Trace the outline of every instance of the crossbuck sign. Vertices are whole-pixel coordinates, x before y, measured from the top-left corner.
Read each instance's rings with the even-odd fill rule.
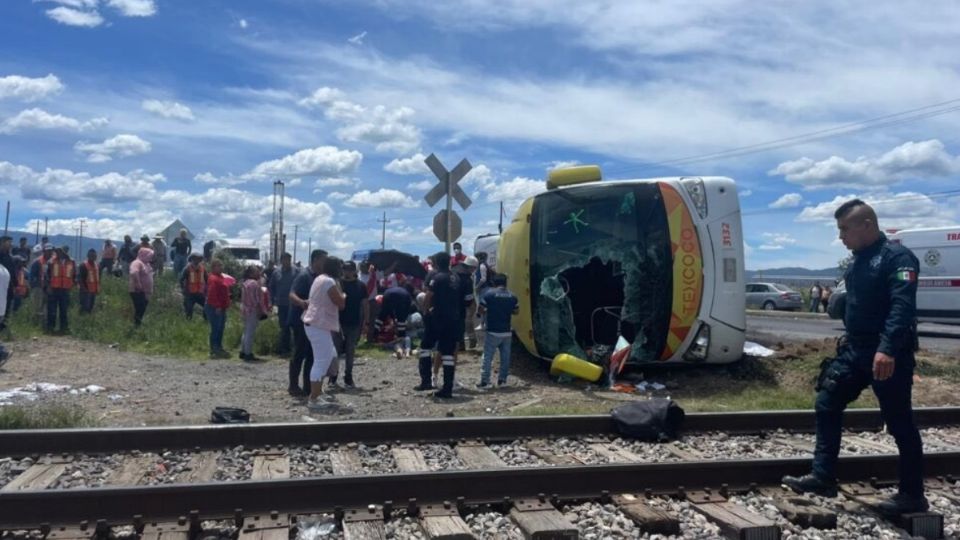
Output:
[[[462,209],[466,210],[472,203],[470,199],[458,184],[473,167],[466,158],[462,160],[449,172],[436,156],[432,153],[426,158],[425,163],[439,180],[438,185],[431,189],[425,197],[425,201],[432,207],[446,195],[446,209],[440,211],[434,218],[434,233],[438,240],[445,242],[447,252],[451,251],[449,245],[461,235],[461,222],[459,217],[452,208],[452,201],[456,200]]]

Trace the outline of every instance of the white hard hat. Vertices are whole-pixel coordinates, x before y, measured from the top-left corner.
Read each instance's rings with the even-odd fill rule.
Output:
[[[469,256],[465,258],[461,264],[465,266],[472,267],[477,267],[479,266],[479,262],[477,258],[473,256]]]

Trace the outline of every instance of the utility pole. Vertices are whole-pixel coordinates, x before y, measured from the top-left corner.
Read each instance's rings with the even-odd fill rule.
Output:
[[[502,200],[500,203],[500,208],[499,223],[498,227],[499,233],[501,233],[502,235],[503,225],[504,208]]]
[[[80,224],[78,238],[77,255],[78,258],[82,249],[82,244],[83,230],[85,222],[85,219],[79,219]]]
[[[308,237],[308,260],[312,255],[312,237]],[[309,260],[308,263],[309,265]]]
[[[297,247],[298,237],[298,233],[299,225],[295,225],[294,228],[294,234],[293,251],[292,258],[293,256],[293,261],[296,261]]]
[[[386,217],[386,212],[383,212],[383,218],[376,221],[382,223],[382,230],[381,249],[385,249],[385,230],[386,224],[390,221]]]
[[[48,236],[48,223],[49,219],[50,218],[46,217],[44,219],[44,236]]]
[[[36,237],[35,244],[39,244],[40,238],[40,222],[38,218],[36,221]]]
[[[79,251],[79,244],[80,240],[79,227],[74,227],[74,228],[76,235],[76,243],[77,247],[75,248],[78,253]],[[76,253],[73,258],[76,260]]]
[[[4,231],[4,235],[5,237],[8,233],[9,218],[10,212],[10,202],[8,199],[6,206],[5,226]]]

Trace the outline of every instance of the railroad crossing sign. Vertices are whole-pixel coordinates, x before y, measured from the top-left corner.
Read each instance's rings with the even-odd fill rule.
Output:
[[[447,210],[443,209],[435,215],[433,222],[433,232],[438,239],[446,242],[447,236],[446,231],[449,223],[451,234],[449,235],[450,241],[456,240],[462,233],[462,222],[460,218],[455,212],[451,211],[448,218]]]
[[[438,185],[429,191],[425,197],[425,201],[432,207],[446,195],[446,209],[439,212],[434,219],[434,233],[439,240],[445,242],[447,251],[449,251],[450,243],[457,239],[462,232],[462,222],[452,207],[452,200],[456,200],[459,205],[465,210],[473,203],[458,184],[461,179],[471,170],[472,166],[467,159],[461,160],[453,170],[448,170],[432,152],[425,160],[426,164],[439,180]]]

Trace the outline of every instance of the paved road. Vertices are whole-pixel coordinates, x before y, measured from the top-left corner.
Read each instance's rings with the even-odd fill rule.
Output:
[[[768,316],[749,314],[747,318],[747,339],[764,343],[780,341],[820,339],[839,336],[843,333],[843,321],[826,319],[798,318],[779,316]],[[921,347],[928,350],[950,353],[960,353],[960,326],[924,323],[919,325]]]

